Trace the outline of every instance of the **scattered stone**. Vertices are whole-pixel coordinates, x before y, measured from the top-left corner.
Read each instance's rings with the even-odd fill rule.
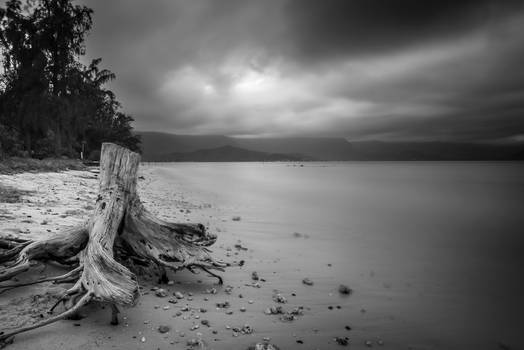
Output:
[[[289,313],[284,313],[286,314],[283,314],[280,318],[281,321],[288,322],[294,321],[296,318],[295,316]]]
[[[227,294],[231,294],[233,290],[233,286],[229,285],[224,289],[224,292]]]
[[[246,251],[249,250],[245,247],[244,247],[239,243],[237,244],[235,244],[234,247],[238,250],[242,250]]]
[[[248,347],[248,350],[279,350],[281,349],[277,346],[266,342],[262,343],[256,343],[255,345]]]
[[[168,303],[175,304],[179,301],[176,299],[172,299],[174,298],[170,299],[169,298]]]
[[[301,344],[305,343],[303,341],[299,339],[300,340],[296,340],[297,343]]]
[[[267,308],[265,311],[265,313],[270,315],[273,314],[283,314],[284,312],[282,306],[274,306]]]
[[[212,289],[207,289],[206,292],[208,294],[217,294],[217,289],[215,288],[210,288]]]
[[[257,281],[259,280],[259,277],[257,272],[255,271],[253,271],[251,276],[252,280]]]
[[[347,325],[346,324],[345,329],[349,331],[349,330],[353,329],[349,326]]]
[[[174,292],[173,295],[178,299],[183,299],[184,297],[184,296],[181,292],[177,291],[178,292]]]
[[[352,289],[345,285],[341,284],[338,289],[339,293],[343,294],[344,295],[350,295],[352,293]]]
[[[190,339],[186,342],[187,346],[193,347],[200,346],[198,347],[203,347],[203,343],[202,340],[198,339]]]
[[[210,324],[208,320],[204,319],[205,320],[201,320],[201,324],[204,325],[208,327],[210,327]]]
[[[232,216],[232,221],[240,221],[241,219],[241,217],[239,216],[234,216],[233,218]]]
[[[314,284],[312,280],[308,278],[304,278],[302,281],[303,284],[308,285],[310,286]]]
[[[208,310],[204,308],[200,308],[199,311],[202,313],[206,313],[207,311]]]
[[[216,307],[219,308],[228,308],[230,307],[230,303],[227,301],[220,303],[216,303]]]
[[[169,294],[168,293],[165,289],[160,288],[155,291],[155,295],[158,297],[165,297]]]
[[[146,338],[144,337],[142,337],[141,340],[141,342],[145,343],[146,342]]]
[[[170,307],[166,305],[166,306],[163,307],[163,310],[169,310],[170,308]]]
[[[279,293],[275,294],[274,293],[273,297],[272,297],[275,302],[280,303],[286,303],[287,301],[285,297]]]
[[[245,312],[246,310],[246,308],[245,307],[241,307],[240,310],[241,312]]]
[[[199,328],[199,325],[198,324],[194,324],[190,329],[191,331],[195,330]]]
[[[371,340],[366,340],[364,344],[366,345],[364,346],[371,347],[372,347],[373,344]]]
[[[347,346],[349,343],[349,338],[347,337],[336,337],[335,340],[337,344],[343,346]]]
[[[378,341],[377,339],[377,343],[379,346],[383,346],[384,344],[383,340],[379,339]]]
[[[161,333],[166,333],[170,331],[170,327],[167,325],[161,325],[158,327],[158,331]]]
[[[227,315],[232,315],[233,313],[233,311],[231,310],[229,310],[225,312]]]
[[[241,333],[244,334],[252,334],[254,331],[254,329],[250,326],[247,324],[245,324],[241,329]]]
[[[253,300],[249,300],[248,302],[249,304],[253,304],[255,302]]]
[[[303,308],[304,307],[301,306],[297,307],[288,312],[282,312],[282,317],[281,315],[280,320],[285,322],[289,322],[293,321],[297,319],[297,316],[299,316],[303,315]]]

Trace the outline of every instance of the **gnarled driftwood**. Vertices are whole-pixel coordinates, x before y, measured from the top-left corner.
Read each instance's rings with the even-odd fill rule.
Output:
[[[139,295],[139,288],[136,276],[131,270],[135,264],[158,268],[165,279],[165,267],[175,270],[199,268],[218,278],[220,284],[223,280],[209,270],[222,270],[227,265],[212,258],[207,247],[216,242],[216,235],[208,233],[202,224],[179,224],[162,221],[147,211],[140,201],[136,189],[137,171],[140,159],[139,155],[115,144],[104,143],[102,147],[100,166],[99,191],[93,215],[86,223],[63,232],[49,239],[40,241],[27,241],[22,239],[0,238],[0,282],[4,282],[42,262],[52,261],[71,266],[72,270],[64,275],[22,283],[0,284],[0,289],[10,288],[49,281],[57,283],[74,283],[49,311],[50,315],[58,304],[64,304],[65,311],[29,326],[11,330],[5,330],[0,333],[0,346],[7,344],[14,335],[49,324],[74,314],[83,306],[91,301],[107,302],[112,305],[112,324],[117,323],[117,305],[134,305]]]

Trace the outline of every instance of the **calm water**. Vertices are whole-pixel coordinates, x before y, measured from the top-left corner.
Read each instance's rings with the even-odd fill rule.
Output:
[[[236,227],[239,236],[257,244],[254,248],[279,257],[280,261],[289,274],[307,272],[320,282],[331,286],[343,281],[355,288],[355,293],[346,303],[353,313],[340,316],[349,320],[363,337],[376,335],[385,338],[390,348],[453,349],[498,349],[502,343],[518,349],[524,348],[524,303],[522,299],[524,292],[524,163],[383,162],[375,163],[304,163],[304,167],[283,163],[187,163],[152,165],[169,184],[183,188],[189,197],[212,203],[225,218],[237,215],[243,217]],[[292,238],[293,231],[309,235],[309,239]],[[333,267],[326,270],[327,263]]]

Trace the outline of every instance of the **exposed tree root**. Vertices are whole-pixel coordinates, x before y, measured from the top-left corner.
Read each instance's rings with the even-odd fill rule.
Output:
[[[136,192],[136,176],[140,155],[113,144],[104,144],[101,157],[99,193],[94,212],[90,220],[84,224],[61,233],[49,239],[40,241],[29,241],[10,238],[0,238],[0,270],[0,282],[6,281],[30,269],[37,264],[54,261],[74,268],[64,275],[38,279],[34,281],[0,285],[0,291],[43,282],[74,283],[72,287],[63,294],[47,313],[51,314],[58,305],[63,304],[65,311],[35,324],[0,333],[0,346],[8,344],[14,335],[50,324],[59,320],[70,317],[90,301],[110,303],[112,312],[111,324],[118,324],[118,305],[135,305],[139,294],[137,276],[131,271],[136,266],[160,270],[161,280],[167,281],[166,268],[174,270],[199,268],[222,281],[221,277],[209,270],[213,269],[223,271],[226,264],[213,258],[207,247],[215,243],[217,235],[209,234],[201,224],[179,224],[166,222],[155,217],[143,207]]]
[[[91,300],[92,296],[90,293],[85,293],[77,303],[72,307],[60,314],[29,326],[19,328],[11,331],[5,332],[0,332],[0,349],[11,342],[11,338],[17,334],[39,328],[44,326],[55,322],[68,317],[76,313],[81,307],[85,305]]]
[[[73,270],[63,275],[51,277],[43,278],[38,280],[26,282],[16,283],[14,284],[0,285],[0,289],[8,288],[10,289],[19,287],[32,285],[46,282],[63,283],[68,283],[77,280],[83,267],[78,267]]]

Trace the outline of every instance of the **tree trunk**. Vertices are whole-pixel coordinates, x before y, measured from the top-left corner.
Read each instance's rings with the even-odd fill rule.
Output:
[[[32,143],[31,132],[30,130],[26,130],[24,143],[24,147],[28,154],[30,158],[32,155]]]
[[[139,155],[115,144],[103,143],[102,148],[100,166],[99,191],[93,215],[87,223],[64,232],[48,240],[40,241],[29,241],[0,238],[0,263],[7,265],[0,269],[0,282],[5,281],[29,269],[38,262],[53,260],[74,267],[71,271],[65,275],[33,281],[29,283],[0,285],[0,288],[12,288],[24,285],[49,281],[57,283],[75,282],[73,286],[60,298],[50,311],[62,302],[66,310],[58,315],[24,328],[10,330],[0,333],[0,344],[7,344],[13,335],[46,325],[71,315],[84,305],[91,301],[107,302],[113,305],[134,305],[139,297],[139,288],[136,276],[132,271],[137,264],[153,269],[158,269],[164,276],[166,267],[174,270],[199,268],[222,280],[223,279],[208,270],[213,269],[222,270],[227,264],[212,258],[208,247],[216,242],[216,235],[209,234],[201,224],[179,224],[162,221],[149,213],[141,203],[136,190],[137,171],[140,159]],[[116,319],[116,312],[113,312],[113,324]]]
[[[55,134],[55,140],[54,138],[55,144],[55,154],[57,157],[61,156],[62,152],[62,137],[60,123],[60,116],[56,116],[57,120],[56,119]]]

